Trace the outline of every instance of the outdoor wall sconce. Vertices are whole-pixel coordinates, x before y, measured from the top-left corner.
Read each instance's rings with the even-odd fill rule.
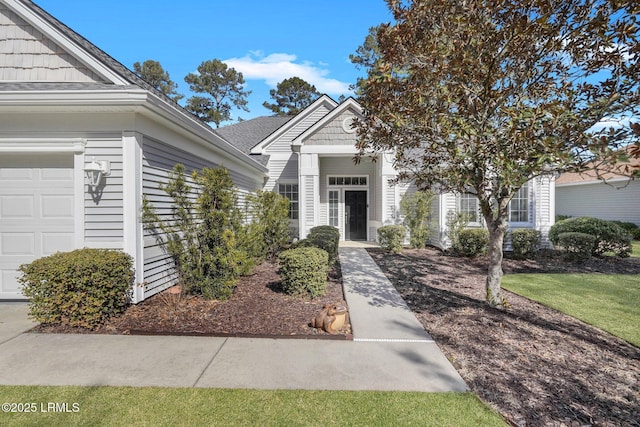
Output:
[[[85,174],[89,180],[89,185],[94,188],[98,186],[104,176],[110,176],[110,161],[100,161],[96,162],[94,157],[91,163],[87,164],[84,169]]]

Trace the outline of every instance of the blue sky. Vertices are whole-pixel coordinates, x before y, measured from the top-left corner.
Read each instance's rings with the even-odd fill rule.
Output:
[[[179,87],[180,92],[188,95],[188,86],[183,80],[185,75],[194,71],[201,62],[216,58],[241,71],[246,79],[245,89],[252,91],[248,105],[250,112],[234,112],[234,119],[238,117],[245,119],[271,114],[261,105],[265,101],[271,102],[268,91],[285,78],[297,76],[315,85],[318,90],[336,99],[342,94],[350,95],[348,88],[362,72],[355,69],[347,57],[361,45],[370,27],[392,19],[384,0],[323,0],[309,1],[277,0],[113,0],[106,1],[88,0],[34,0],[37,4],[126,66],[133,69],[133,62],[149,59],[159,61]]]

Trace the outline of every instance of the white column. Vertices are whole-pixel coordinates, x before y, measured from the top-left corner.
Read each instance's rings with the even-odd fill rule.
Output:
[[[319,163],[318,154],[301,153],[299,159],[299,187],[300,229],[299,231],[301,239],[306,237],[310,228],[318,225],[319,217]]]
[[[124,132],[122,137],[123,151],[123,224],[124,243],[123,247],[124,251],[134,258],[135,280],[133,292],[133,302],[137,303],[144,299],[144,290],[143,286],[144,276],[143,233],[142,224],[140,220],[142,199],[142,151],[143,135],[136,132]]]

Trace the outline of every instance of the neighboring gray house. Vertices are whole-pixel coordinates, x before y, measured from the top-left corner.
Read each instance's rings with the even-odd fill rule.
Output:
[[[620,173],[610,172],[603,174],[600,178],[604,178],[606,182],[598,178],[593,171],[588,171],[581,174],[577,173],[564,173],[556,181],[556,211],[558,215],[565,215],[575,217],[585,216],[598,218],[606,220],[617,220],[634,223],[640,227],[640,180],[631,181]],[[631,166],[640,167],[640,159],[631,159]],[[626,163],[621,163],[617,168],[624,167]]]
[[[134,258],[136,275],[134,301],[138,302],[166,287],[174,280],[168,259],[151,236],[145,236],[139,218],[142,196],[146,195],[158,208],[167,207],[167,197],[157,186],[167,179],[167,172],[179,161],[189,169],[223,165],[230,170],[235,183],[242,193],[252,192],[262,187],[266,177],[267,168],[246,155],[139,78],[132,72],[29,0],[0,0],[0,299],[21,299],[16,270],[19,265],[56,252],[85,247],[113,248],[122,249]],[[85,169],[101,164],[111,170],[97,187],[90,186]]]
[[[392,164],[392,153],[378,154],[374,161],[364,156],[359,164],[354,164],[356,134],[351,125],[355,117],[360,117],[362,113],[359,103],[351,98],[339,104],[326,96],[322,96],[293,118],[285,117],[262,117],[221,128],[216,132],[268,166],[269,176],[263,188],[279,192],[291,199],[292,207],[290,214],[292,225],[299,237],[305,237],[311,228],[320,225],[332,225],[338,228],[342,240],[376,241],[378,227],[385,225],[402,223],[399,205],[404,194],[416,189],[405,183],[393,184],[389,182],[398,176]],[[538,178],[531,181],[521,189],[510,204],[510,228],[534,228],[542,231],[545,244],[548,231],[555,219],[553,178]],[[476,196],[468,194],[441,193],[435,199],[433,208],[435,228],[430,243],[441,248],[448,246],[446,217],[450,211],[468,213],[471,218],[470,227],[483,227]]]

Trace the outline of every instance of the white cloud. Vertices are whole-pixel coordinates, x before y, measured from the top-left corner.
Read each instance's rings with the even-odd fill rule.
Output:
[[[281,53],[273,53],[265,56],[262,51],[251,51],[242,58],[232,58],[223,60],[224,63],[242,73],[246,80],[264,80],[270,87],[275,88],[282,80],[293,77],[298,77],[314,85],[319,92],[331,95],[350,94],[349,83],[327,77],[330,71],[326,67],[325,63],[315,64],[309,61],[299,61],[296,55]]]

